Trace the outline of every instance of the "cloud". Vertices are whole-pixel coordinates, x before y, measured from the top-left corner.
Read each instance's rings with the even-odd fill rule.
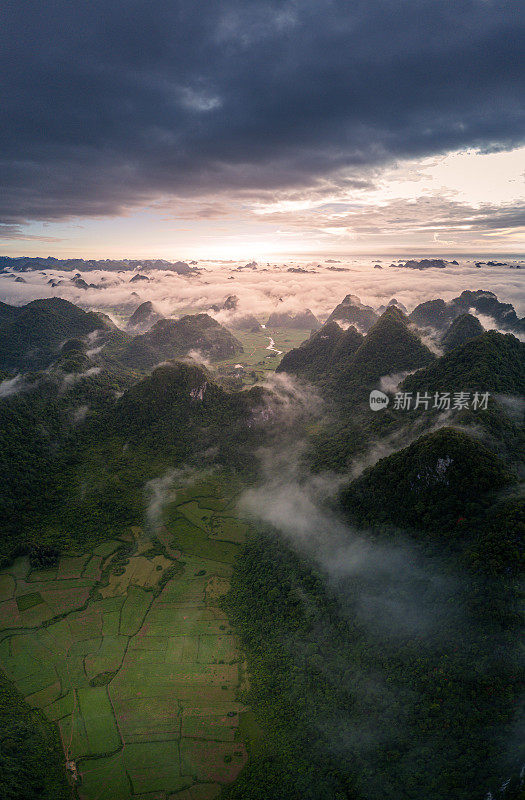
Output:
[[[0,382],[0,398],[3,398],[18,394],[30,388],[25,379],[22,375],[19,374],[11,379],[7,379]]]
[[[507,334],[509,331],[500,327],[492,316],[481,313],[474,308],[470,308],[468,312],[477,317],[485,330],[495,330],[501,333]],[[521,341],[525,343],[525,334],[517,332],[513,334]]]
[[[210,360],[200,351],[195,349],[191,349],[187,354],[186,358],[206,368],[209,368],[211,364]]]
[[[84,404],[75,409],[72,413],[72,420],[75,425],[83,423],[87,417],[90,410],[90,405]]]
[[[372,243],[379,250],[390,251],[409,242],[411,248],[428,247],[432,240],[436,248],[478,251],[490,250],[492,246],[491,238],[497,234],[498,238],[512,237],[525,229],[525,203],[520,199],[499,204],[488,202],[476,204],[438,195],[426,196],[423,192],[420,197],[384,199],[379,192],[373,195],[364,191],[354,195],[344,203],[309,202],[310,192],[303,194],[302,209],[275,201],[260,209],[266,222],[278,223],[281,227],[281,233],[301,231],[303,235],[321,238],[329,250],[331,240],[342,238],[365,247]]]
[[[443,350],[441,346],[441,342],[442,332],[430,327],[424,328],[411,324],[409,326],[412,331],[416,334],[432,353],[439,357],[443,355]],[[475,310],[473,316],[479,316]]]
[[[46,4],[31,0],[23,4],[9,3],[4,14],[0,65],[6,88],[2,100],[0,177],[3,188],[0,219],[9,226],[29,221],[117,214],[162,195],[192,196],[220,190],[267,190],[311,184],[315,179],[352,167],[360,168],[469,146],[489,152],[514,146],[523,141],[524,47],[525,13],[519,0],[496,4],[477,0],[405,0],[394,4],[387,0],[330,0],[322,6],[312,0],[227,0],[222,3],[159,0],[152,14],[151,5],[139,0],[124,14],[117,0],[96,0],[83,4],[60,0]]]
[[[163,475],[157,478],[149,480],[145,485],[144,489],[147,502],[146,517],[147,528],[152,532],[156,532],[162,524],[163,513],[166,505],[175,498],[177,490],[190,486],[200,477],[206,476],[207,472],[203,471],[197,473],[192,469],[188,467],[169,470]]]
[[[268,374],[262,386],[268,389],[276,399],[279,405],[282,410],[289,410],[296,416],[303,412],[320,414],[322,406],[322,400],[313,387],[309,385],[302,385],[300,381],[285,373],[275,373],[273,372]]]
[[[150,281],[140,283],[138,298],[131,295],[136,285],[122,280],[113,272],[98,270],[83,273],[87,282],[100,285],[98,289],[79,290],[66,278],[65,283],[54,288],[48,284],[49,279],[65,275],[61,270],[47,270],[44,275],[37,272],[24,272],[25,283],[15,283],[11,274],[0,276],[0,301],[21,305],[38,298],[60,296],[85,308],[114,312],[113,319],[120,327],[140,302],[150,300],[166,316],[176,316],[210,309],[213,304],[222,304],[228,295],[237,294],[239,302],[235,315],[253,314],[264,323],[275,309],[295,313],[309,308],[323,321],[348,293],[359,296],[362,302],[375,308],[387,303],[394,297],[411,311],[419,302],[440,297],[448,301],[465,290],[487,289],[494,292],[500,300],[514,305],[519,316],[525,315],[522,270],[512,270],[507,267],[484,267],[477,269],[473,262],[462,260],[458,266],[448,266],[444,269],[428,270],[421,274],[401,268],[372,269],[373,260],[345,259],[342,264],[348,272],[332,272],[316,261],[306,266],[317,271],[310,274],[287,273],[286,267],[270,267],[263,273],[264,264],[256,271],[236,272],[237,262],[218,265],[210,262],[199,262],[207,271],[190,279],[160,270],[149,272]],[[231,318],[222,312],[216,316],[226,327]]]
[[[452,764],[462,765],[463,752],[453,750],[458,737],[453,733],[472,719],[472,694],[503,673],[498,654],[504,652],[507,663],[517,664],[520,656],[490,619],[473,610],[472,598],[480,596],[480,583],[471,579],[454,559],[439,556],[435,549],[417,543],[393,528],[384,536],[350,527],[332,512],[332,501],[342,484],[339,476],[309,473],[302,447],[289,445],[262,453],[260,481],[241,495],[240,510],[260,524],[266,536],[281,539],[299,555],[302,564],[310,562],[351,627],[342,640],[338,615],[331,612],[321,616],[315,605],[315,593],[301,592],[285,557],[284,584],[292,587],[294,601],[301,605],[293,618],[304,616],[311,624],[279,630],[279,646],[299,673],[307,665],[312,697],[310,706],[319,710],[308,722],[317,729],[316,747],[323,748],[341,763],[354,764],[362,796],[373,798],[403,798],[407,786],[412,787],[414,797],[443,798],[443,776]],[[508,746],[508,732],[493,724],[493,709],[482,705],[475,709],[498,753]],[[465,664],[475,664],[476,680],[469,695],[459,696],[455,687],[456,676],[464,674]],[[502,767],[492,761],[490,777],[473,772],[465,776],[468,796],[476,783],[483,788]],[[344,697],[343,691],[352,700],[338,704],[337,711],[322,702],[325,697]],[[442,711],[431,719],[426,711],[429,701],[438,710],[437,697]],[[425,714],[425,731],[421,729],[421,714]],[[512,740],[513,761],[516,749]]]
[[[364,470],[374,465],[381,459],[386,457],[399,450],[408,446],[424,433],[430,433],[450,424],[451,411],[445,411],[437,416],[433,424],[429,425],[423,416],[410,421],[402,428],[393,433],[371,443],[365,452],[354,458],[349,468],[349,474],[353,480],[361,475]],[[390,379],[396,379],[398,375],[384,376]],[[384,391],[394,391],[393,387],[387,387]],[[407,375],[412,373],[398,373]]]
[[[500,404],[512,420],[519,424],[522,424],[525,418],[525,398],[516,396],[502,395],[495,395],[496,399]]]
[[[98,354],[105,348],[105,344],[102,344],[102,345],[89,349],[86,350],[86,354],[88,358],[93,359],[94,356]]]
[[[387,393],[395,393],[403,379],[414,372],[412,371],[404,371],[396,373],[392,373],[381,377],[379,383],[380,390]]]
[[[57,243],[63,240],[59,237],[45,236],[27,233],[22,231],[19,225],[15,224],[2,224],[0,221],[0,240],[3,239],[9,240],[38,241],[46,243]]]
[[[366,534],[344,524],[329,510],[327,501],[333,498],[347,479],[330,473],[312,474],[305,467],[302,447],[289,445],[285,450],[261,451],[262,478],[259,484],[245,491],[239,501],[240,510],[272,526],[297,550],[315,559],[326,573],[332,587],[343,601],[346,595],[346,584],[356,580],[360,581],[360,593],[352,612],[373,631],[387,637],[405,636],[407,632],[421,636],[438,630],[444,618],[450,614],[447,604],[454,589],[454,580],[441,575],[436,563],[429,562],[402,536],[383,542],[374,541]],[[417,587],[425,583],[426,599],[423,604]]]
[[[81,381],[99,374],[101,371],[101,367],[92,367],[82,372],[64,373],[62,376],[62,382],[61,387],[62,391],[66,391]]]

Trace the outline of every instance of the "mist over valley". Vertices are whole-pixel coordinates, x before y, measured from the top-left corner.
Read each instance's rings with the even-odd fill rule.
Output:
[[[525,433],[525,6],[518,0],[200,0],[89,0],[4,2],[1,28],[0,191],[0,800],[525,800],[523,612]]]

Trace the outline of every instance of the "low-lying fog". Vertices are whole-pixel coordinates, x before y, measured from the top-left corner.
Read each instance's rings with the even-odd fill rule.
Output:
[[[417,270],[389,266],[392,260],[385,257],[380,261],[359,261],[300,265],[309,272],[289,272],[293,262],[277,265],[259,264],[257,269],[238,270],[245,262],[226,263],[198,262],[199,272],[187,277],[163,270],[141,271],[149,279],[129,283],[135,273],[94,270],[80,273],[88,284],[95,284],[97,288],[79,289],[70,282],[76,272],[53,270],[0,274],[0,301],[20,305],[38,298],[60,296],[82,306],[102,310],[121,310],[128,314],[141,302],[150,300],[168,317],[205,310],[234,293],[239,299],[238,312],[251,313],[263,318],[274,310],[296,312],[309,308],[322,322],[347,293],[357,295],[363,303],[376,308],[394,297],[406,306],[409,312],[420,302],[439,297],[448,300],[465,290],[488,289],[495,293],[501,301],[513,303],[519,317],[525,315],[524,263],[521,268],[476,266],[474,259],[440,269]],[[220,322],[228,323],[224,311],[215,315]],[[50,280],[64,280],[63,284],[52,288]],[[19,275],[26,282],[15,282]],[[374,264],[381,264],[382,269],[374,268]]]

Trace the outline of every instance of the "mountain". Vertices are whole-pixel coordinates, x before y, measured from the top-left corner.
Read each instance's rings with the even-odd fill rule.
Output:
[[[390,306],[369,331],[353,356],[335,378],[341,388],[347,383],[357,387],[366,388],[387,374],[417,369],[426,365],[433,361],[435,357],[419,338],[408,326],[406,316],[395,306]]]
[[[269,317],[265,324],[267,328],[283,328],[291,327],[293,323],[293,315],[289,313],[285,312],[273,312]]]
[[[339,397],[352,395],[353,390],[359,391],[376,383],[383,375],[417,369],[433,361],[435,357],[408,326],[407,319],[400,309],[393,305],[388,308],[364,337],[353,325],[345,331],[334,321],[328,322],[299,347],[291,350],[282,359],[276,371],[285,372],[306,378],[313,383],[322,384],[322,389],[334,390]]]
[[[127,325],[127,329],[143,332],[145,332],[153,326],[158,321],[164,318],[164,315],[157,310],[151,301],[146,301],[139,305],[128,320]]]
[[[276,328],[309,329],[311,330],[320,328],[320,323],[310,309],[307,309],[303,312],[299,312],[294,315],[284,312],[273,312],[266,323],[266,328]]]
[[[448,428],[434,430],[438,415],[369,411],[368,392],[384,374],[419,368],[404,384],[422,390],[432,378],[441,390],[460,390],[475,377],[516,395],[524,385],[524,346],[512,334],[482,333],[436,359],[422,343],[393,300],[365,335],[331,320],[283,358],[278,369],[312,380],[328,399],[321,412],[304,388],[296,394],[292,380],[230,393],[196,361],[171,361],[195,348],[212,360],[240,352],[240,342],[207,314],[160,320],[137,337],[114,329],[108,319],[57,300],[44,302],[52,320],[38,326],[52,360],[45,372],[20,377],[22,390],[0,399],[0,525],[3,613],[24,626],[3,631],[2,664],[19,669],[8,676],[27,697],[47,705],[33,716],[0,672],[0,718],[3,728],[0,779],[0,796],[18,798],[25,779],[37,787],[29,796],[62,798],[68,790],[46,785],[65,772],[57,732],[42,726],[50,704],[63,723],[71,719],[67,702],[78,692],[74,718],[92,725],[84,698],[120,697],[114,671],[99,673],[112,687],[88,684],[87,664],[123,640],[122,617],[135,615],[151,641],[136,633],[127,652],[143,677],[139,701],[114,709],[107,707],[107,722],[145,731],[144,753],[164,750],[165,704],[157,705],[159,672],[165,673],[165,630],[194,629],[194,661],[183,664],[176,679],[189,698],[196,691],[205,698],[207,727],[215,737],[215,720],[227,716],[237,730],[232,757],[246,746],[250,758],[235,783],[220,789],[226,800],[273,798],[410,798],[470,800],[500,786],[509,772],[499,757],[512,729],[519,688],[519,567],[524,513],[519,494],[519,423],[496,402],[468,419],[451,414]],[[122,755],[106,748],[98,715],[94,729],[100,753],[91,772],[82,754],[86,736],[73,738],[71,756],[80,759],[85,794],[117,796],[105,782]],[[177,768],[172,788],[158,788],[155,757],[141,763],[139,796],[213,796],[211,781],[181,793]],[[225,714],[222,680],[249,664],[250,706]],[[51,675],[44,654],[53,634],[66,637],[69,668]],[[209,755],[200,717],[190,710],[188,733],[195,733],[196,761],[185,755],[190,776]],[[18,321],[25,315],[38,322],[34,304],[18,308],[0,304],[0,330],[27,331]],[[55,602],[54,594],[85,605],[39,625],[40,608]],[[231,560],[224,560],[247,527],[236,511],[237,496],[248,500],[252,532]],[[332,467],[345,487],[336,498],[321,495]],[[139,588],[142,570],[163,578],[153,591]],[[145,526],[154,505],[166,512],[155,531]],[[476,324],[459,316],[450,331],[458,336]],[[230,586],[220,610],[209,605],[208,597]],[[154,629],[143,616],[142,600],[155,610]],[[353,478],[379,451],[392,453]],[[306,478],[322,497],[312,508]],[[312,536],[304,537],[303,522],[312,509]],[[295,525],[303,537],[298,548],[289,533]],[[333,526],[333,512],[355,527]],[[161,732],[151,726],[152,711],[160,716]],[[122,796],[134,792],[123,773]],[[26,576],[24,567],[49,569]],[[86,320],[102,326],[86,333]],[[230,756],[220,750],[221,771]],[[195,609],[183,602],[189,589]],[[163,360],[149,375],[138,373]]]
[[[216,312],[223,310],[234,310],[238,307],[239,299],[236,295],[230,295],[221,303],[212,305],[212,310]]]
[[[525,345],[511,334],[502,334],[496,331],[489,331],[455,348],[433,363],[406,378],[401,387],[402,391],[439,392],[475,391],[484,392],[501,392],[522,395],[525,385]]]
[[[253,270],[257,270],[258,265],[256,261],[252,261],[242,266],[236,267],[236,271],[249,270],[247,269]]]
[[[384,313],[388,307],[392,306],[397,306],[404,314],[408,314],[408,311],[404,304],[399,301],[395,298],[392,298],[387,305],[382,305],[378,307],[377,312],[380,315]]]
[[[333,358],[335,350],[345,337],[345,333],[336,322],[328,322],[320,330],[313,332],[309,338],[298,347],[291,350],[285,354],[275,372],[284,372],[315,381],[327,369]],[[357,333],[354,327],[348,330]]]
[[[491,504],[493,495],[513,480],[498,457],[478,441],[465,433],[451,428],[443,428],[437,431],[423,435],[410,445],[377,462],[349,485],[342,493],[342,505],[352,520],[362,525],[385,524],[432,532],[434,536],[461,538],[478,524],[477,520]]]
[[[175,425],[180,432],[196,422],[195,415],[199,418],[206,417],[206,424],[210,423],[209,414],[210,408],[220,415],[227,413],[225,407],[228,396],[225,391],[213,382],[208,372],[197,364],[175,362],[162,365],[154,369],[152,373],[126,391],[116,404],[113,415],[115,431],[126,430],[131,437],[135,433],[152,438],[159,433],[159,429]]]
[[[482,334],[485,330],[477,318],[468,313],[459,315],[452,323],[443,336],[441,340],[441,344],[444,350],[448,351]]]
[[[81,277],[75,277],[71,279],[71,284],[77,288],[85,290],[89,288],[98,288],[93,284],[88,285],[86,281]]]
[[[106,315],[84,311],[68,301],[60,298],[50,298],[31,302],[19,308],[3,306],[0,310],[0,368],[24,370],[46,368],[56,357],[59,346],[66,339],[85,336],[96,331],[108,331],[114,329],[114,325]]]
[[[168,262],[167,266],[164,268],[182,275],[186,275],[198,272],[194,266],[190,266],[187,262],[181,261],[177,261],[175,262]],[[147,267],[147,264],[143,265]]]
[[[78,270],[135,271],[139,269],[171,271],[183,275],[198,273],[199,270],[183,261],[170,262],[162,259],[136,260],[125,259],[121,260],[109,259],[94,260],[74,259],[59,259],[52,257],[16,257],[0,256],[0,272],[11,270],[15,271],[48,270]]]
[[[263,330],[261,325],[254,315],[250,314],[245,314],[247,315],[236,316],[228,323],[228,327],[233,329],[250,331],[251,332],[260,332]]]
[[[4,323],[11,322],[20,312],[22,307],[16,306],[12,306],[6,303],[0,302],[0,328]]]
[[[405,268],[421,270],[438,268],[441,269],[447,267],[447,262],[439,258],[434,259],[410,260],[403,263],[395,264],[390,264],[391,267],[398,267],[400,266]]]
[[[304,312],[300,312],[295,315],[293,319],[293,327],[301,329],[303,328],[312,330],[319,329],[321,326],[320,322],[310,309],[306,309]]]
[[[431,327],[439,329],[447,327],[452,321],[456,314],[454,309],[452,309],[446,304],[444,300],[439,298],[434,300],[426,301],[416,306],[408,317],[411,322],[421,327]]]
[[[247,391],[229,392],[216,382],[213,375],[202,365],[184,361],[170,361],[157,366],[151,373],[127,389],[117,401],[107,424],[114,434],[121,437],[123,432],[136,445],[142,448],[149,443],[157,448],[157,456],[183,448],[185,457],[199,462],[200,454],[210,447],[218,447],[217,457],[231,449],[237,452],[227,457],[234,461],[257,431],[252,423],[259,411],[272,401],[272,394],[262,387],[254,387]]]
[[[512,304],[500,302],[495,294],[487,290],[465,291],[447,303],[441,299],[427,301],[418,305],[409,316],[410,321],[421,327],[433,327],[439,329],[445,329],[460,314],[469,313],[472,309],[493,319],[496,326],[510,332],[519,333],[525,332],[525,319],[519,319]]]
[[[348,364],[363,343],[365,338],[354,326],[351,326],[343,331],[343,335],[338,338],[332,353],[331,359],[328,365],[331,372],[338,372]],[[327,323],[328,326],[335,323]]]
[[[357,326],[361,331],[366,332],[374,325],[378,318],[376,312],[370,307],[362,304],[359,297],[349,294],[343,300],[334,310],[328,318],[328,322],[335,321],[348,322]]]
[[[525,319],[519,319],[513,306],[509,303],[500,302],[495,294],[487,290],[479,290],[474,291],[464,290],[459,297],[455,298],[451,301],[451,306],[457,310],[457,313],[467,312],[472,308],[482,314],[492,317],[498,326],[505,330],[512,332],[521,333],[525,332]]]
[[[266,412],[268,392],[258,386],[252,391],[229,393],[216,384],[205,369],[193,363],[166,363],[138,382],[136,374],[112,373],[105,369],[84,371],[82,343],[77,340],[64,347],[64,358],[38,379],[28,380],[24,390],[0,400],[0,470],[4,478],[0,488],[0,563],[21,551],[27,552],[33,543],[42,546],[47,542],[58,549],[75,541],[84,546],[88,538],[103,539],[113,535],[124,535],[130,524],[140,524],[144,516],[144,483],[179,465],[191,464],[199,471],[210,461],[247,472],[255,468],[254,449],[261,444],[271,420]],[[64,368],[69,364],[75,371],[66,375]]]
[[[155,323],[149,331],[134,338],[119,354],[120,361],[126,366],[139,369],[148,369],[164,360],[187,356],[190,351],[195,350],[211,360],[222,360],[243,352],[242,345],[229,331],[207,314],[187,315],[178,320],[162,319]]]

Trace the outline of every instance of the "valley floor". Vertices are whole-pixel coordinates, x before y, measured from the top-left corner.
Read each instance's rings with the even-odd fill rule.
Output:
[[[53,570],[34,571],[26,558],[20,558],[0,574],[0,666],[30,706],[42,710],[48,720],[58,723],[66,761],[72,761],[80,800],[126,800],[146,797],[152,800],[210,800],[219,794],[222,785],[233,782],[248,758],[239,730],[251,715],[241,699],[247,671],[238,641],[219,602],[228,590],[233,560],[247,528],[227,511],[232,499],[209,480],[205,486],[180,492],[169,511],[168,523],[153,539],[134,527],[127,540],[105,542],[86,553],[64,556]]]

